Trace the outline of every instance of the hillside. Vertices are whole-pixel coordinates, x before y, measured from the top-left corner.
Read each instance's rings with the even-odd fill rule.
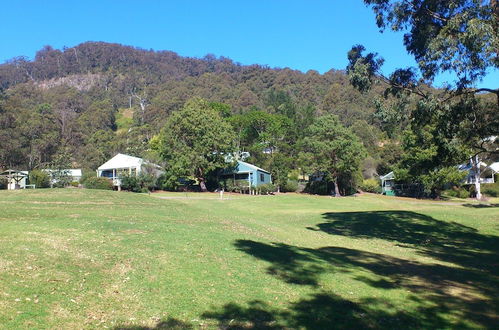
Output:
[[[172,112],[182,107],[186,100],[198,96],[210,101],[228,104],[233,115],[259,109],[269,113],[280,113],[292,118],[293,122],[304,122],[321,114],[330,113],[337,114],[344,125],[353,127],[363,140],[370,135],[372,141],[364,142],[373,145],[381,138],[381,123],[373,116],[375,96],[381,87],[364,96],[351,87],[343,70],[331,70],[323,74],[314,71],[302,72],[285,68],[271,68],[259,65],[242,65],[227,58],[208,55],[202,58],[182,57],[171,51],[150,51],[122,45],[99,42],[87,42],[74,47],[60,50],[47,46],[40,50],[32,61],[24,57],[17,57],[0,65],[0,87],[2,91],[0,103],[0,139],[10,142],[0,145],[0,167],[38,168],[54,161],[55,155],[66,155],[75,167],[94,168],[115,152],[123,152],[140,156],[147,152],[149,139],[158,132]]]

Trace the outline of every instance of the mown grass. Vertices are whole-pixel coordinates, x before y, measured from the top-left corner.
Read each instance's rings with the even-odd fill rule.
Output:
[[[189,195],[185,198],[160,199],[156,197],[182,197],[182,194],[151,195],[77,189],[47,189],[30,191],[0,192],[0,323],[3,328],[113,328],[124,329],[173,328],[302,328],[315,329],[338,328],[492,328],[498,325],[499,207],[495,200],[485,205],[473,203],[461,205],[366,195],[358,197],[336,198],[290,194],[277,196],[238,196],[225,200],[198,198],[209,195]]]

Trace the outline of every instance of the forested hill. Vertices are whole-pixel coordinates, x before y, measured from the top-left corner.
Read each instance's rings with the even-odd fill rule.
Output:
[[[48,46],[40,50],[32,61],[24,57],[17,57],[0,65],[0,141],[0,168],[10,167],[28,169],[44,167],[60,158],[70,158],[73,167],[95,168],[117,151],[140,156],[147,152],[149,139],[158,132],[172,112],[182,107],[187,100],[195,96],[230,106],[230,114],[240,114],[255,110],[284,115],[296,122],[295,130],[300,131],[316,116],[327,113],[337,114],[344,125],[351,127],[368,144],[375,144],[381,139],[380,122],[373,116],[374,108],[373,100],[380,90],[376,88],[370,94],[362,95],[350,86],[343,70],[332,70],[322,75],[312,70],[305,73],[289,69],[271,68],[259,65],[242,65],[227,58],[208,55],[202,58],[182,57],[171,51],[153,51],[102,42],[86,42],[75,47],[58,50]]]

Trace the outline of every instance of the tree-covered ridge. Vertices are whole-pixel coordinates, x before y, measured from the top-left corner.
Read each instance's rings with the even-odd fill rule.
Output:
[[[371,94],[363,95],[350,86],[344,71],[334,70],[321,74],[315,71],[302,72],[289,69],[271,68],[259,65],[241,65],[227,58],[208,55],[201,59],[182,57],[170,51],[149,51],[122,45],[99,42],[86,42],[75,47],[58,50],[48,46],[40,50],[32,61],[24,57],[18,57],[0,65],[0,85],[2,89],[0,105],[0,123],[2,143],[0,150],[0,167],[37,168],[47,166],[57,154],[70,154],[73,164],[87,168],[95,168],[114,153],[121,152],[142,156],[149,150],[149,140],[158,133],[173,112],[181,109],[188,100],[195,97],[227,105],[230,116],[256,111],[287,117],[292,124],[286,131],[288,149],[293,149],[305,128],[317,117],[324,114],[336,114],[343,125],[356,127],[359,134],[365,134],[366,123],[374,140],[365,143],[375,146],[381,138],[382,121],[373,116],[376,107],[372,101],[378,89],[374,88]],[[250,142],[246,136],[241,149],[251,149]],[[238,119],[227,119],[233,122]]]

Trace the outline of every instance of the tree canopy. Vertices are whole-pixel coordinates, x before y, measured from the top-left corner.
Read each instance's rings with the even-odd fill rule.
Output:
[[[499,6],[497,1],[467,0],[438,1],[434,0],[364,0],[375,12],[377,25],[382,31],[387,28],[404,32],[404,44],[409,54],[414,56],[418,67],[399,68],[389,75],[384,75],[381,70],[384,61],[377,53],[367,53],[364,46],[355,44],[349,52],[347,71],[352,85],[363,93],[368,92],[377,81],[385,83],[386,87],[382,97],[377,98],[375,116],[381,119],[388,134],[393,134],[393,127],[409,118],[408,127],[413,131],[404,136],[422,137],[421,132],[432,133],[431,148],[427,138],[413,138],[411,143],[404,143],[405,158],[409,159],[415,154],[420,155],[430,152],[431,156],[426,154],[424,163],[432,165],[417,167],[429,173],[437,173],[440,178],[447,176],[447,182],[455,182],[453,171],[440,171],[443,166],[455,166],[481,153],[499,153],[499,141],[488,143],[499,131],[499,89],[495,86],[476,88],[477,83],[486,75],[488,69],[499,68]],[[399,173],[404,169],[420,182],[425,181],[428,187],[434,187],[446,179],[433,180],[414,168],[414,162],[407,161],[399,163]],[[445,72],[453,74],[456,81],[441,89],[434,89],[430,87],[438,75]]]
[[[339,179],[354,180],[359,171],[360,163],[365,156],[365,150],[360,141],[351,130],[341,125],[337,116],[331,115],[326,115],[316,119],[316,120],[308,129],[302,143],[302,158],[310,171],[310,174],[323,175],[334,184],[334,195],[340,196]]]
[[[165,161],[167,171],[177,177],[186,176],[195,177],[199,182],[202,190],[206,192],[206,176],[209,171],[228,166],[224,157],[236,151],[234,145],[235,136],[230,124],[224,120],[219,112],[203,99],[196,98],[187,102],[182,109],[173,113],[168,120],[157,139],[157,142],[153,142],[154,147]]]

